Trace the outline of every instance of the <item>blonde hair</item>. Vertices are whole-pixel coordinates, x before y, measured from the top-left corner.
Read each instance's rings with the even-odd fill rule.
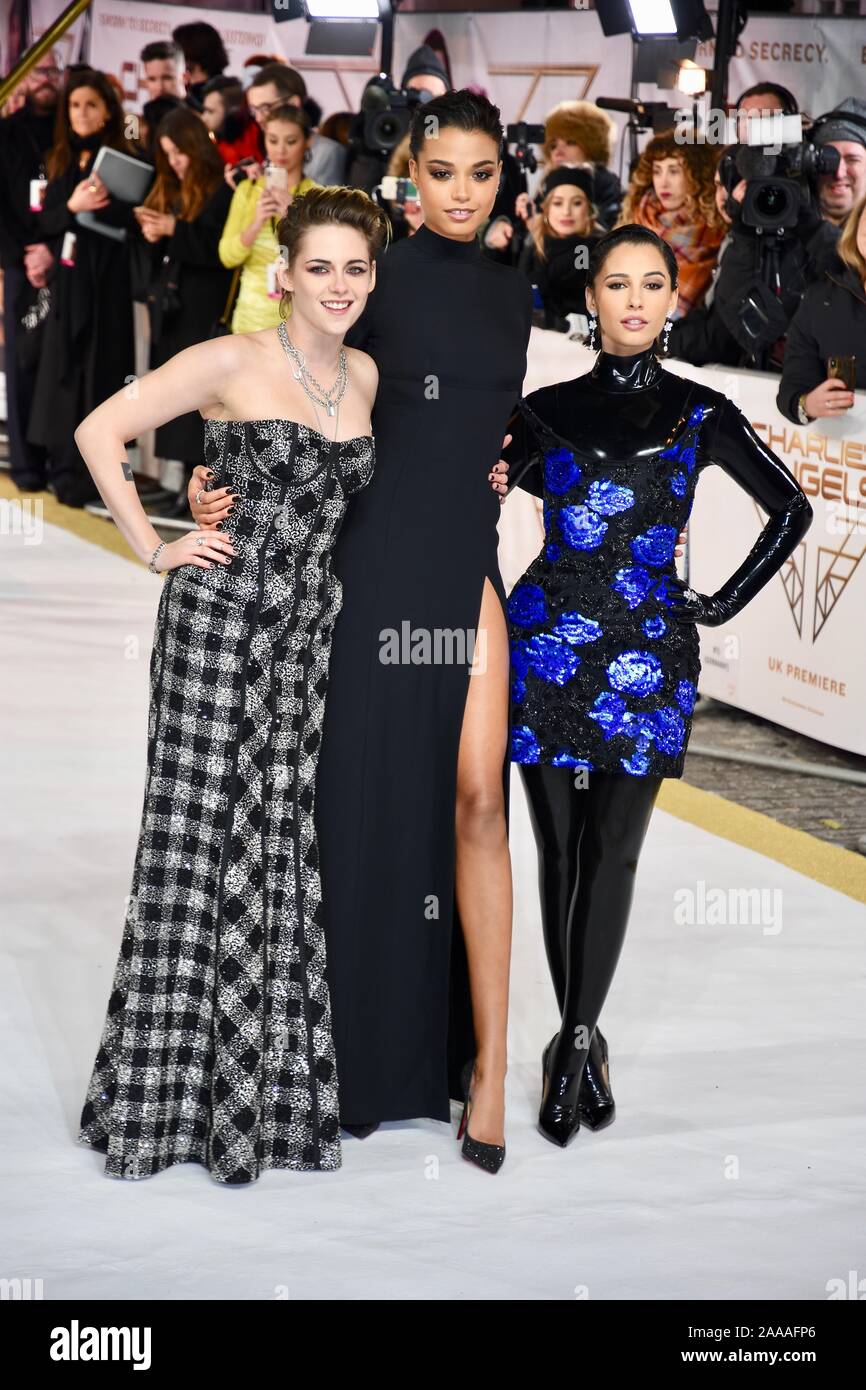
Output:
[[[532,238],[539,260],[547,261],[547,254],[544,248],[544,238],[549,229],[548,214],[550,201],[557,192],[560,185],[556,185],[543,199],[540,213],[531,219],[528,226],[529,234]],[[588,237],[599,232],[597,205],[590,199],[583,189],[579,189],[586,197],[589,210],[589,225],[583,236]],[[594,165],[587,163],[572,166],[581,169],[592,175],[594,171]]]
[[[866,210],[866,197],[864,195],[852,209],[845,220],[838,243],[838,256],[857,276],[861,284],[866,285],[866,260],[856,244],[860,220]]]

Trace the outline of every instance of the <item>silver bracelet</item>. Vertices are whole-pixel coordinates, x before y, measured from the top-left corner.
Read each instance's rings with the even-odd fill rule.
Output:
[[[158,574],[159,572],[155,567],[155,563],[162,550],[165,548],[166,542],[161,542],[154,551],[148,563],[148,568],[153,574]]]

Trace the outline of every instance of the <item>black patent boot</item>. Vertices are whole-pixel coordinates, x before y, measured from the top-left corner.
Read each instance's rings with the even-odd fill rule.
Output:
[[[581,1123],[596,1131],[612,1123],[615,1117],[616,1109],[610,1086],[608,1044],[597,1026],[591,1038],[590,1047],[579,1089],[578,1100]]]
[[[612,1123],[615,1117],[616,1109],[610,1086],[608,1044],[597,1026],[591,1038],[590,1046],[578,1092],[578,1106],[580,1122],[595,1132]],[[555,1034],[543,1053],[543,1078],[546,1071],[546,1065],[549,1051],[556,1039]]]
[[[553,1046],[557,1039],[556,1034],[544,1050],[542,1061],[543,1073],[542,1098],[537,1127],[544,1137],[565,1149],[580,1129],[579,1072],[559,1072],[552,1075],[548,1072],[548,1063]]]

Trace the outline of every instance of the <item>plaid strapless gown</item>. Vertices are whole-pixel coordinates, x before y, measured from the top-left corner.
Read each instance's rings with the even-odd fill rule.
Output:
[[[351,495],[370,481],[375,445],[367,434],[336,443],[290,420],[243,421],[205,421],[206,461],[216,476],[213,485],[238,488],[237,505],[224,526],[239,553],[229,566],[176,568],[163,581],[151,661],[147,775],[141,830],[122,940],[107,1015],[81,1118],[79,1141],[106,1154],[105,1172],[113,1177],[144,1177],[181,1161],[199,1161],[220,1183],[248,1183],[267,1168],[334,1169],[341,1165],[337,1079],[325,961],[314,794],[333,626],[341,604],[341,586],[330,567],[331,549]]]

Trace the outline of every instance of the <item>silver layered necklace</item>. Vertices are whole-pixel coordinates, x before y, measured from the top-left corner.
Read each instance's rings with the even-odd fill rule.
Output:
[[[328,416],[335,419],[335,441],[339,428],[339,407],[346,390],[348,381],[347,358],[344,347],[340,349],[339,370],[334,384],[328,391],[313,377],[306,366],[304,354],[291,342],[285,323],[281,322],[278,328],[278,335],[291,366],[294,379],[299,382],[313,405],[317,420],[319,422],[318,406],[324,406]],[[327,435],[324,430],[318,432]]]

